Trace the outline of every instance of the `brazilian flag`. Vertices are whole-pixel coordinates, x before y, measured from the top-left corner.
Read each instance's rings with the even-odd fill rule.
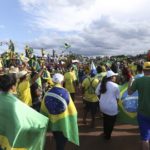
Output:
[[[71,47],[71,45],[67,43],[64,43],[65,50],[66,49],[67,49]]]
[[[37,112],[22,102],[13,95],[11,94],[1,93],[0,96],[0,150],[43,150],[45,138],[46,131],[47,131],[48,122],[48,118]]]
[[[41,110],[41,112],[47,116],[48,116],[49,120],[49,130],[53,132],[54,131],[61,131],[63,134],[68,140],[69,141],[79,146],[78,124],[77,126],[77,112],[74,104],[67,90],[59,86],[55,86],[47,92],[42,103]]]
[[[136,102],[137,101],[138,101],[137,98],[138,100],[137,92],[132,95],[129,97],[128,97],[127,92],[128,87],[128,83],[126,83],[121,86],[120,87],[121,99],[119,101],[119,111],[118,118],[118,122],[123,123],[131,124],[135,124],[136,125],[137,123],[136,115],[137,116],[136,110],[135,108],[137,104]],[[127,100],[127,96],[128,98],[128,102],[129,100],[128,105],[129,105],[127,108],[126,105],[125,100]],[[133,108],[132,109],[130,108],[130,104]],[[136,100],[135,102],[135,100],[136,98]],[[133,100],[134,99],[134,102]]]

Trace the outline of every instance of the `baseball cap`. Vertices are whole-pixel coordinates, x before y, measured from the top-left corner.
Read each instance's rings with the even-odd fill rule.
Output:
[[[62,74],[58,73],[54,74],[52,80],[54,81],[52,82],[58,83],[62,83],[60,82],[64,81],[64,76]]]
[[[17,78],[20,78],[26,75],[28,72],[24,70],[21,71],[17,73]]]
[[[150,70],[150,62],[144,62],[144,64],[143,69],[146,70]]]
[[[9,69],[9,73],[18,73],[19,72],[19,68],[17,67],[11,66]]]
[[[119,73],[115,73],[111,70],[107,71],[107,75],[106,73],[107,78],[114,76],[117,76],[118,74]]]

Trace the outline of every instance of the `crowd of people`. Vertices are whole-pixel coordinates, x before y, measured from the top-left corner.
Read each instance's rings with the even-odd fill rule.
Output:
[[[101,114],[103,119],[103,136],[105,140],[110,140],[117,118],[118,112],[118,102],[120,98],[120,86],[128,82],[128,94],[130,95],[137,91],[138,91],[138,101],[137,116],[142,145],[142,150],[148,150],[150,146],[149,144],[150,136],[150,104],[149,99],[150,95],[150,63],[145,60],[128,61],[124,60],[118,61],[114,60],[109,64],[102,61],[98,63],[89,62],[90,65],[84,64],[82,62],[65,64],[66,65],[57,64],[57,68],[52,67],[45,59],[45,62],[39,63],[37,59],[33,57],[25,57],[21,59],[19,63],[6,63],[1,62],[0,75],[0,106],[3,99],[3,106],[6,98],[6,103],[9,96],[11,96],[12,101],[19,101],[25,105],[23,106],[33,110],[33,108],[37,114],[42,114],[48,118],[48,131],[51,131],[56,141],[56,150],[64,150],[67,140],[79,146],[79,141],[77,115],[77,111],[75,106],[76,96],[76,89],[79,88],[82,93],[83,99],[83,123],[87,125],[87,114],[91,113],[91,125],[90,123],[91,131],[95,126],[95,117],[97,113]],[[19,107],[15,107],[12,114],[18,111]],[[28,116],[28,118],[24,115],[24,119],[35,119],[32,117]],[[45,130],[47,129],[47,125],[45,122]],[[0,111],[1,115],[5,114]]]

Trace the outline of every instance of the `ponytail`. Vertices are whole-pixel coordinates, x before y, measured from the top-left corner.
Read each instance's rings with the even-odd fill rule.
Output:
[[[102,80],[100,89],[100,93],[103,94],[107,91],[106,86],[106,82],[107,84],[108,79],[105,75]]]

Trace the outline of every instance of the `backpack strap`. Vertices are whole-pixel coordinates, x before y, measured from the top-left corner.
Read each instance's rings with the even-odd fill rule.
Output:
[[[92,84],[94,80],[94,79],[91,80],[88,76],[88,78],[90,85],[84,90],[87,91],[88,90],[90,86],[94,89],[94,86],[93,88]]]

